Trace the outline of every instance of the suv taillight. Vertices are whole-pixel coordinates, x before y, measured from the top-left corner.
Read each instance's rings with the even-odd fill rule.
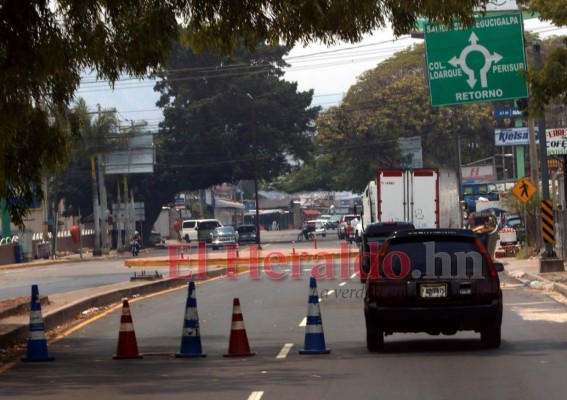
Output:
[[[480,279],[476,281],[476,294],[477,300],[489,302],[493,300],[500,290],[500,284],[498,275],[492,259],[488,253],[485,247],[479,239],[475,239],[476,245],[483,257],[487,266],[488,271],[488,276],[484,276],[484,279]]]
[[[475,244],[479,251],[483,257],[487,266],[490,277],[498,277],[498,273],[495,268],[491,257],[485,247],[479,239],[477,239],[479,238],[475,239]]]

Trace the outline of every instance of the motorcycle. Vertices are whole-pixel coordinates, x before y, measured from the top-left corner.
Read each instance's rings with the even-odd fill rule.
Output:
[[[300,241],[305,240],[303,239],[310,241],[314,239],[314,232],[312,231],[302,230],[298,235],[297,240]]]
[[[138,240],[132,239],[130,242],[131,251],[133,256],[138,256],[140,248],[140,244]]]

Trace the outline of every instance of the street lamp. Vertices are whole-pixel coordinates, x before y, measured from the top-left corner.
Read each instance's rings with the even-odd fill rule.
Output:
[[[253,157],[254,179],[255,202],[256,204],[255,211],[256,243],[259,249],[261,250],[260,230],[259,213],[259,206],[258,183],[258,177],[257,154],[257,136],[256,117],[255,102],[253,97],[247,92],[247,97],[251,100],[252,106],[252,121],[253,143]]]

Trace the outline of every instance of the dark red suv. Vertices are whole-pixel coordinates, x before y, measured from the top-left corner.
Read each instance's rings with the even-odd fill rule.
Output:
[[[366,322],[368,350],[375,352],[383,351],[384,336],[399,332],[425,332],[432,335],[444,334],[449,335],[465,330],[479,332],[485,347],[498,348],[501,342],[502,294],[498,273],[504,270],[502,263],[494,263],[480,240],[472,231],[463,229],[415,229],[394,233],[381,247],[377,256],[373,257],[370,272],[366,284],[364,311]]]

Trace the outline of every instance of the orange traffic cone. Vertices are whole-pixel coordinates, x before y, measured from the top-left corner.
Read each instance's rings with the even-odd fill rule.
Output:
[[[256,354],[256,352],[251,352],[249,345],[242,314],[241,312],[239,299],[235,298],[233,302],[233,310],[231,330],[228,353],[222,355],[225,357],[237,357],[252,356]]]
[[[118,340],[117,351],[113,358],[116,359],[121,359],[142,358],[143,356],[139,353],[131,314],[128,300],[124,298],[122,312],[120,323],[120,328]]]

